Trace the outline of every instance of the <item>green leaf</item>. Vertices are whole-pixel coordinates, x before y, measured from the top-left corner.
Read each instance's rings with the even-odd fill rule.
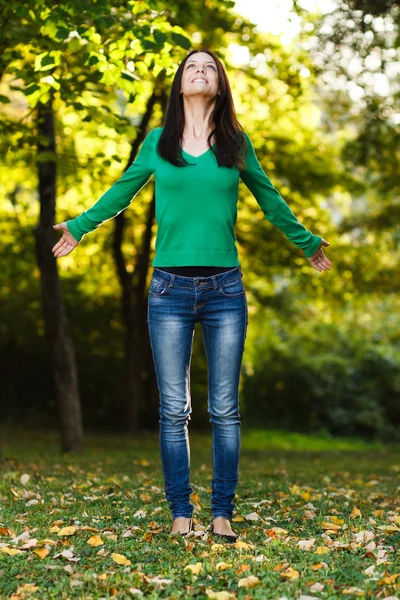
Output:
[[[171,32],[171,37],[174,43],[179,46],[187,50],[191,48],[192,44],[191,40],[188,38],[179,33],[175,32]]]
[[[58,28],[56,34],[57,39],[61,40],[62,41],[67,38],[69,34],[69,30],[66,27],[62,26]]]
[[[36,83],[32,83],[28,85],[25,90],[25,95],[28,96],[32,94],[33,94],[40,89],[40,85],[39,87]]]
[[[0,103],[4,103],[5,104],[10,103],[10,99],[6,96],[0,94]]]
[[[98,63],[99,62],[99,58],[97,56],[93,54],[89,59],[88,62],[89,65],[94,65]]]
[[[167,40],[167,36],[165,33],[158,30],[155,30],[153,34],[154,38],[157,43],[158,44],[163,45]]]

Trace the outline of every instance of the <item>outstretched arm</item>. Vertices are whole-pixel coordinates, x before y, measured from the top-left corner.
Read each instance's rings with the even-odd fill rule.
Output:
[[[318,267],[314,263],[314,258],[322,258],[330,264],[320,249],[321,245],[330,245],[319,236],[313,234],[302,225],[292,211],[273,184],[260,165],[250,138],[245,131],[248,148],[245,159],[246,164],[244,170],[240,171],[240,177],[255,197],[265,216],[271,223],[281,230],[288,239],[295,245],[303,250],[305,255],[316,268]]]
[[[135,160],[116,183],[100,197],[100,199],[90,208],[82,213],[77,217],[71,220],[66,221],[68,230],[76,241],[80,241],[84,235],[94,230],[104,222],[114,217],[130,205],[133,198],[148,181],[153,173],[153,136],[154,130],[151,130],[143,141],[141,148]]]

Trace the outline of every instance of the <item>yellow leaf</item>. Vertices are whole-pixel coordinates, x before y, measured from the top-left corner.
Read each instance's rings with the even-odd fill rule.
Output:
[[[326,546],[318,546],[314,553],[319,554],[324,554],[330,552],[330,548]]]
[[[381,579],[378,583],[380,585],[384,584],[388,585],[393,584],[398,577],[399,577],[399,573],[397,573],[390,576],[387,576]]]
[[[362,516],[362,512],[355,506],[354,506],[351,513],[350,514],[350,518],[355,518],[360,516],[360,517]]]
[[[9,555],[23,554],[23,552],[21,550],[9,548],[7,547],[0,547],[0,552],[2,552]]]
[[[232,568],[232,564],[227,563],[223,562],[218,562],[216,566],[216,570],[224,570]]]
[[[323,568],[324,568],[328,565],[325,563],[321,562],[319,563],[313,563],[315,564],[311,565],[311,569],[315,571],[320,569]]]
[[[198,562],[195,564],[190,564],[185,567],[184,566],[184,570],[191,570],[192,573],[197,575],[198,574],[202,571],[202,563]]]
[[[117,564],[124,565],[130,565],[131,563],[132,562],[123,555],[118,553],[113,553],[112,552],[111,557]]]
[[[56,533],[61,529],[56,525],[52,527],[51,527],[49,531],[51,532],[49,533]]]
[[[39,589],[39,587],[33,584],[27,583],[28,584],[23,584],[17,589],[16,594],[18,594],[26,592],[30,593],[35,592]]]
[[[245,520],[246,519],[242,516],[237,516],[233,518],[230,520],[233,522],[239,523],[237,522],[244,522]]]
[[[49,550],[46,548],[38,548],[40,549],[35,549],[33,552],[37,554],[41,559],[45,558],[49,553]]]
[[[213,590],[207,589],[205,590],[207,597],[208,597],[214,600],[230,600],[236,597],[233,593],[226,592],[228,591],[214,592]]]
[[[310,500],[312,496],[311,495],[309,492],[304,492],[301,496],[306,502]]]
[[[334,523],[338,525],[340,525],[344,523],[344,519],[341,519],[336,516],[332,516],[331,519],[332,523]],[[357,508],[356,510],[358,510]],[[353,510],[354,512],[354,509]]]
[[[69,527],[65,527],[59,530],[57,535],[60,536],[69,536],[75,534],[77,527],[73,526],[67,526]]]
[[[360,596],[364,596],[364,591],[359,588],[355,586],[350,586],[352,587],[348,588],[342,590],[342,594],[348,594]]]
[[[247,576],[249,577],[239,579],[238,583],[238,587],[250,587],[252,588],[257,586],[260,582],[259,578],[255,576]]]
[[[105,544],[99,535],[93,535],[95,536],[91,536],[87,541],[87,542],[90,546],[94,547]]]
[[[231,547],[241,548],[246,550],[250,550],[251,548],[251,546],[245,542],[241,540],[237,540],[234,544],[231,544]]]
[[[324,521],[321,526],[323,529],[327,529],[335,531],[336,529],[339,530],[341,529],[341,526],[337,524],[330,522]]]
[[[291,567],[289,567],[285,570],[287,571],[283,571],[280,573],[282,577],[288,580],[297,579],[299,576],[299,572]]]
[[[296,484],[294,484],[289,487],[289,489],[291,494],[293,495],[297,495],[301,493],[301,488]]]
[[[225,544],[213,543],[210,548],[210,551],[214,552],[215,551],[223,550],[225,548]]]
[[[379,530],[392,532],[395,531],[399,532],[400,530],[400,528],[396,526],[388,525],[381,525],[377,527]]]
[[[149,463],[147,459],[143,457],[141,458],[140,459],[140,464],[143,466],[149,466]]]

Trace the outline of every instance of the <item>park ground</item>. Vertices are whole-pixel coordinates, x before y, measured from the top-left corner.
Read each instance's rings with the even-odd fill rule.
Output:
[[[157,433],[146,433],[134,440],[125,435],[86,434],[84,453],[77,455],[60,454],[58,433],[46,431],[30,431],[2,425],[0,431],[0,598],[22,599],[39,598],[73,599],[134,598],[195,598],[285,600],[319,598],[400,598],[400,446],[359,440],[271,431],[242,431],[240,474],[232,528],[241,538],[234,544],[220,544],[210,535],[211,435],[190,432],[192,497],[195,531],[187,537],[170,535],[171,517],[164,493]]]

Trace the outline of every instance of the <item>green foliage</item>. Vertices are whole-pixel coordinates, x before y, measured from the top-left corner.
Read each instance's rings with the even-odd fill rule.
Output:
[[[363,336],[364,330],[354,329],[350,321],[339,330],[336,323],[308,325],[308,333],[298,331],[295,324],[275,320],[267,327],[259,326],[255,349],[251,349],[251,358],[246,361],[243,385],[243,398],[245,421],[250,426],[279,428],[302,432],[317,432],[322,429],[335,436],[359,436],[371,439],[394,440],[400,441],[400,407],[398,401],[400,393],[400,349],[389,343],[385,344],[378,338],[380,327],[386,327],[383,315],[378,328],[372,328],[368,339]]]
[[[303,30],[293,44],[283,45],[277,37],[257,32],[253,24],[233,12],[232,2],[171,4],[167,10],[162,2],[72,0],[66,4],[40,0],[34,3],[12,1],[3,5],[0,106],[1,243],[0,298],[3,318],[0,322],[0,362],[6,393],[1,407],[5,418],[45,419],[53,424],[57,417],[52,383],[49,379],[33,233],[38,217],[36,170],[38,137],[35,118],[36,102],[53,99],[57,142],[56,155],[43,153],[41,159],[53,158],[57,164],[57,222],[75,216],[94,202],[122,173],[153,93],[157,99],[148,127],[160,125],[169,82],[188,47],[204,44],[217,51],[225,66],[233,89],[239,120],[252,137],[261,164],[303,224],[332,244],[326,252],[333,265],[331,272],[315,273],[298,250],[264,219],[256,202],[242,184],[236,232],[250,311],[243,375],[243,422],[316,431],[389,439],[398,436],[399,340],[398,270],[400,248],[398,196],[399,180],[398,127],[392,117],[398,97],[370,96],[364,106],[351,99],[346,89],[333,93],[328,83],[338,65],[329,55],[323,69],[314,61],[309,42],[315,34],[323,42],[316,15],[302,12]],[[117,425],[122,409],[121,369],[123,352],[123,326],[119,315],[120,292],[111,253],[111,234],[114,224],[109,222],[87,238],[76,253],[57,262],[78,361],[81,393],[87,426]],[[153,189],[150,183],[127,211],[124,247],[128,269],[134,269]],[[206,425],[207,367],[198,343],[193,358],[193,402],[201,409],[194,424]],[[250,58],[243,62],[229,52],[236,44],[247,49]],[[357,36],[351,49],[362,53],[367,38]],[[375,36],[373,45],[387,49],[388,40]],[[338,14],[353,8],[342,6]]]

